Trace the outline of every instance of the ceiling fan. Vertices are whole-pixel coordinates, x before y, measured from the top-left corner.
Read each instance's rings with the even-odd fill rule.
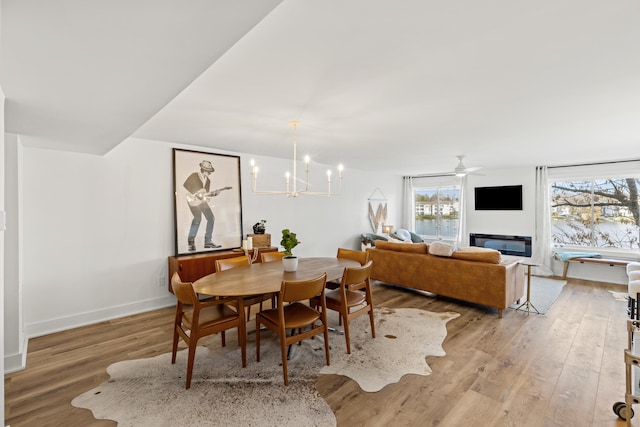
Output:
[[[474,173],[476,171],[482,168],[481,166],[473,167],[466,167],[463,163],[463,159],[466,157],[463,155],[457,155],[459,156],[455,156],[458,158],[459,162],[455,169],[454,170],[455,175],[461,177],[465,176],[468,174]]]

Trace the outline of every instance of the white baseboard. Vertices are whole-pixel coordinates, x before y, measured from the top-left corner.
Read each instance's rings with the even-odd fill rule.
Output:
[[[176,298],[171,294],[164,297],[135,302],[119,306],[110,307],[95,311],[80,313],[55,319],[50,319],[45,321],[32,323],[25,325],[25,333],[28,338],[32,338],[96,323],[126,316],[175,305]]]
[[[24,338],[23,347],[20,353],[18,353],[7,355],[5,353],[4,364],[4,373],[7,374],[23,370],[26,368],[26,361],[28,346],[28,339]]]

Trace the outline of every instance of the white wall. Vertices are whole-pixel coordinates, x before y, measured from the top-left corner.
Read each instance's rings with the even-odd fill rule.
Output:
[[[123,315],[173,304],[173,296],[167,292],[167,257],[174,253],[172,146],[163,142],[129,139],[103,157],[90,155],[24,147],[22,169],[24,201],[22,214],[24,267],[23,290],[24,318],[27,336],[31,337]],[[267,232],[272,233],[272,243],[279,243],[281,229],[287,227],[297,232],[302,244],[294,250],[299,256],[335,256],[337,246],[359,248],[359,234],[368,231],[367,198],[377,186],[389,197],[390,219],[399,218],[401,179],[397,176],[346,170],[343,195],[331,198],[302,196],[295,198],[253,195],[251,191],[248,163],[251,156],[241,156],[244,233],[252,233],[252,225],[261,219],[267,219]],[[272,176],[279,182],[291,162],[281,159],[255,157],[260,164],[265,188],[282,184],[265,182]],[[318,167],[319,179],[327,167]],[[176,148],[199,149],[194,147],[181,146]]]
[[[21,210],[20,206],[21,182],[19,178],[22,152],[18,136],[14,134],[4,134],[5,138],[5,175],[5,198],[7,229],[5,233],[4,256],[5,267],[4,274],[4,317],[7,321],[7,326],[4,337],[4,360],[6,373],[21,369],[25,362],[27,341],[24,335],[24,324],[22,316],[22,282],[21,265],[22,261],[20,240],[21,236],[19,219]]]
[[[4,385],[4,375],[5,369],[4,365],[5,353],[4,345],[5,337],[5,323],[4,300],[5,283],[4,278],[5,252],[4,246],[5,238],[5,202],[4,198],[5,178],[4,143],[4,115],[5,95],[0,87],[0,188],[3,189],[0,199],[0,373],[2,373],[2,381]],[[0,420],[4,422],[5,418],[4,403],[4,386],[0,391]]]
[[[467,233],[476,233],[512,235],[521,235],[530,236],[534,239],[531,245],[536,245],[535,236],[535,168],[502,169],[484,169],[480,171],[484,175],[468,175],[466,190],[468,197],[466,206],[467,222]],[[523,185],[523,211],[475,211],[473,194],[475,187],[492,186],[502,186],[505,185]],[[621,267],[612,267],[603,265],[581,264],[574,263],[569,266],[568,276],[573,278],[622,284],[626,284],[628,280],[625,269]],[[555,275],[562,275],[563,263],[553,260],[552,268]]]
[[[523,235],[535,237],[535,169],[520,169],[482,169],[483,175],[468,175],[466,191],[467,197],[466,209],[467,219],[467,233],[501,234],[506,235]],[[506,185],[523,185],[523,211],[475,211],[474,206],[474,187],[503,186]]]

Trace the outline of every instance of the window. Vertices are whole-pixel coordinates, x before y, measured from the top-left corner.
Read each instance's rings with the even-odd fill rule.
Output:
[[[551,225],[552,240],[553,244],[595,248],[612,248],[632,250],[639,250],[640,214],[638,193],[640,185],[640,181],[637,177],[623,178],[619,177],[602,177],[587,179],[563,180],[550,180],[551,214],[552,218]]]
[[[460,188],[456,185],[438,186],[430,188],[418,188],[414,189],[415,210],[415,229],[417,233],[428,239],[436,239],[455,240],[457,235],[460,203]]]

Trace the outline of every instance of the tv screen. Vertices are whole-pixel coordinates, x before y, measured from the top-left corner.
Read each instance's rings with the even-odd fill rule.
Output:
[[[481,187],[475,187],[475,210],[522,210],[523,203],[522,200],[522,185],[515,185],[511,186]]]

